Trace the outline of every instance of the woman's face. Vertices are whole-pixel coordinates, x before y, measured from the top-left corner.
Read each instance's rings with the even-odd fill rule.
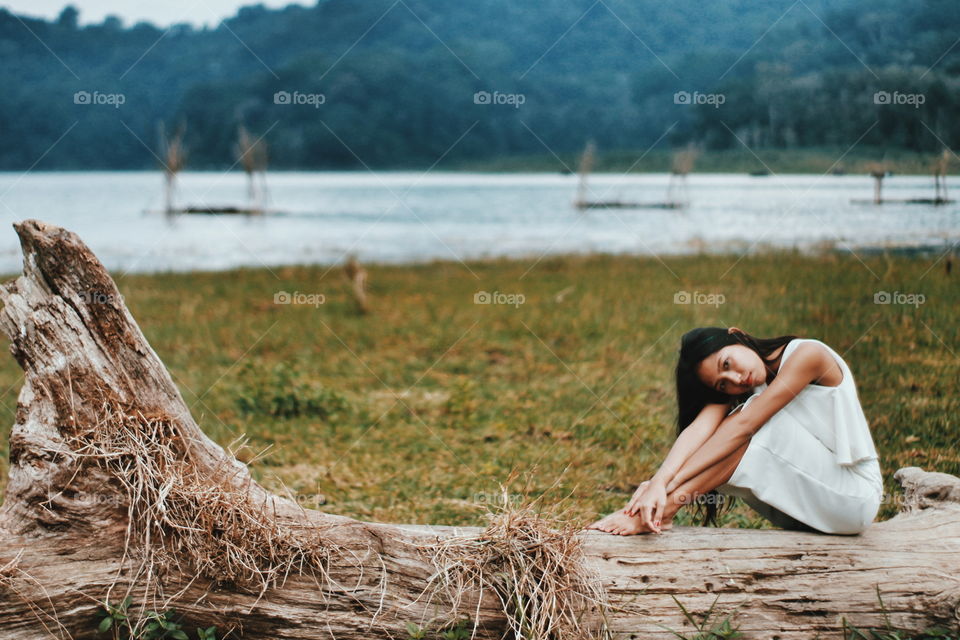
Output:
[[[755,351],[741,344],[735,344],[726,346],[708,356],[700,362],[697,368],[697,375],[704,384],[713,389],[729,395],[740,395],[748,392],[754,387],[766,383],[767,371],[761,358]]]

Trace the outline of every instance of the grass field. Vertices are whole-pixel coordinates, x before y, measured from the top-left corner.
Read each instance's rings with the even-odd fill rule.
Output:
[[[745,257],[707,256],[652,258],[601,256],[399,266],[369,266],[372,315],[357,315],[340,268],[302,267],[185,274],[130,275],[118,283],[135,318],[168,368],[203,430],[225,447],[245,433],[249,442],[237,454],[251,464],[255,476],[273,490],[293,492],[304,505],[367,520],[482,525],[484,513],[508,478],[508,499],[543,496],[543,505],[584,521],[622,506],[638,483],[652,475],[673,440],[675,412],[671,375],[681,334],[698,325],[735,325],[760,336],[790,333],[821,339],[844,356],[852,370],[879,449],[888,490],[894,491],[893,471],[909,464],[960,475],[958,375],[960,274],[946,275],[943,259],[831,254],[813,257],[790,252]],[[1,479],[6,482],[7,442],[21,376],[12,357],[0,359]],[[742,505],[724,518],[728,526],[759,526],[763,523]],[[713,304],[675,304],[675,295],[683,290]],[[891,304],[875,304],[876,292],[900,293]],[[276,293],[298,293],[293,304],[274,304]],[[474,302],[480,291],[498,294],[490,305]],[[922,304],[904,304],[915,293],[924,296]],[[896,508],[887,503],[881,515],[888,518]]]

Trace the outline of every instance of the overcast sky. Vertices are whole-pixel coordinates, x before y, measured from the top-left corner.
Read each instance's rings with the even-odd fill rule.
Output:
[[[234,15],[239,7],[254,4],[263,4],[269,7],[282,7],[290,4],[313,5],[317,0],[230,0],[75,0],[71,2],[64,0],[0,0],[0,6],[18,14],[38,17],[55,18],[67,4],[73,4],[80,12],[80,20],[82,24],[102,22],[104,17],[111,14],[121,17],[125,25],[129,26],[141,20],[147,20],[162,27],[181,22],[189,22],[199,26],[205,24],[215,26],[221,19]]]

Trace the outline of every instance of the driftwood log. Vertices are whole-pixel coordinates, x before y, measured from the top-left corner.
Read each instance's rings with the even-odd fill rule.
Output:
[[[156,604],[160,592],[188,627],[215,625],[235,638],[407,638],[406,623],[436,618],[437,603],[422,596],[439,571],[428,550],[456,535],[478,535],[481,530],[368,523],[300,508],[294,501],[272,495],[252,480],[246,467],[200,431],[164,366],[129,313],[107,271],[74,233],[33,220],[15,225],[24,252],[24,274],[0,287],[0,325],[25,376],[10,437],[10,476],[0,514],[0,639],[94,637],[101,605],[130,594],[135,603]],[[909,467],[896,473],[905,490],[901,514],[854,537],[780,531],[679,527],[660,536],[615,537],[596,531],[573,536],[582,553],[569,558],[598,577],[608,606],[584,604],[584,621],[619,638],[664,638],[693,631],[674,598],[697,618],[714,603],[721,614],[735,612],[733,619],[747,638],[839,637],[845,619],[859,627],[956,628],[960,611],[960,479]],[[470,588],[447,621],[463,616],[476,624],[477,637],[497,638],[509,630],[511,611],[494,592]]]

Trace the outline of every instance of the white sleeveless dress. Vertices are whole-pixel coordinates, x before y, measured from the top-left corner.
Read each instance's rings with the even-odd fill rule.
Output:
[[[825,347],[835,359],[844,376],[839,386],[833,387],[809,384],[755,433],[733,475],[718,491],[741,498],[775,525],[791,529],[810,529],[831,534],[857,534],[867,528],[876,516],[883,496],[883,484],[877,453],[856,390],[852,374],[844,361],[833,349],[818,340],[795,339],[786,344],[781,357],[781,367],[801,343],[812,342]],[[749,399],[731,412],[744,408],[767,388],[766,383],[755,387]]]

